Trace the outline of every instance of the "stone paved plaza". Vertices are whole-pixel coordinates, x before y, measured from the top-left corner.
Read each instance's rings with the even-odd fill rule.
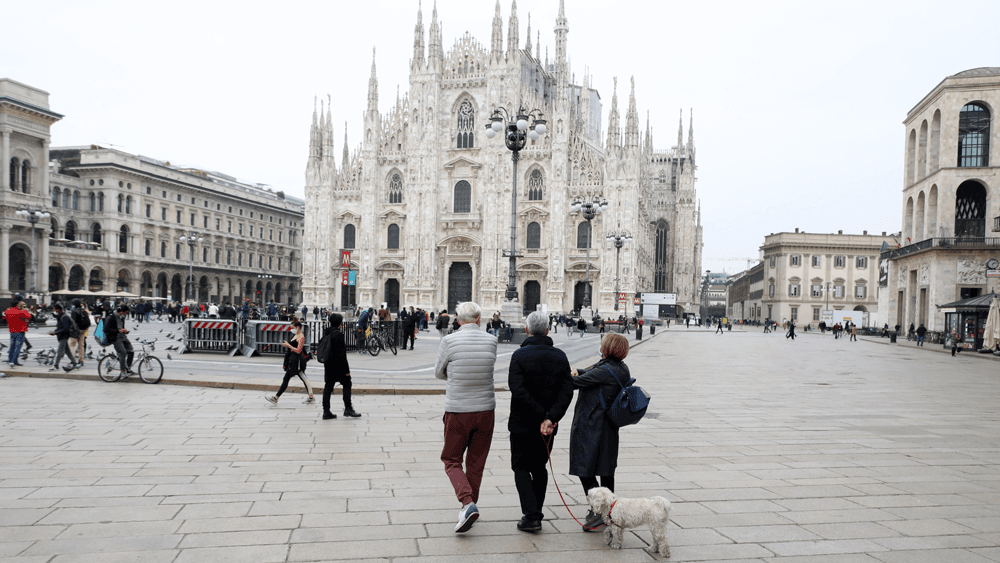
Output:
[[[606,548],[600,534],[584,534],[568,515],[550,481],[543,532],[529,535],[514,529],[520,513],[509,462],[506,421],[510,395],[498,394],[497,430],[479,504],[483,516],[467,535],[452,533],[459,507],[440,463],[442,395],[369,395],[356,398],[363,419],[321,421],[319,405],[303,405],[301,395],[289,395],[273,407],[256,392],[193,387],[6,377],[0,385],[0,562],[148,562],[381,560],[562,562],[648,561],[646,529],[626,534],[623,551]],[[653,396],[650,418],[623,431],[616,490],[623,496],[664,495],[673,502],[669,535],[673,561],[808,562],[1000,562],[1000,410],[997,406],[1000,363],[976,357],[808,334],[795,341],[754,331],[719,334],[670,330],[633,349],[626,363]],[[586,513],[578,480],[567,476],[569,415],[554,450],[555,476],[576,516]]]

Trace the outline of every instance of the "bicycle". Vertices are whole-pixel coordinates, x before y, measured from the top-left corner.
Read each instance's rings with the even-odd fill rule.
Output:
[[[395,356],[397,353],[397,348],[394,335],[389,326],[378,326],[371,330],[365,341],[365,345],[368,351],[371,356],[377,356],[383,350],[389,349]]]
[[[141,380],[149,384],[156,384],[162,379],[164,372],[162,361],[149,353],[155,350],[156,339],[148,340],[137,341],[143,347],[135,356],[133,364],[138,366],[138,373]],[[116,382],[123,378],[119,369],[117,352],[109,352],[100,357],[98,365],[98,374],[104,382]]]

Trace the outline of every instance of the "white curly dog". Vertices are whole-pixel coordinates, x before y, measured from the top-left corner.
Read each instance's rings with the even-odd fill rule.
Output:
[[[604,487],[595,487],[588,492],[587,498],[591,508],[596,514],[601,514],[606,524],[605,539],[610,547],[619,550],[622,546],[624,529],[638,527],[646,523],[652,534],[653,544],[644,550],[651,554],[658,553],[665,557],[670,557],[670,549],[666,533],[669,515],[670,503],[667,499],[659,496],[648,498],[619,498],[610,490]]]

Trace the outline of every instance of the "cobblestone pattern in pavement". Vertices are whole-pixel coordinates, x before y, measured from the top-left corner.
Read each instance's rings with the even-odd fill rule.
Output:
[[[509,395],[498,395],[497,430],[480,501],[483,517],[467,535],[452,533],[459,507],[440,464],[442,396],[363,396],[357,403],[363,419],[320,421],[318,405],[302,405],[302,395],[288,395],[274,408],[254,392],[175,386],[110,385],[97,382],[0,379],[0,561],[22,562],[385,561],[444,561],[589,562],[648,561],[646,529],[626,534],[624,550],[606,548],[600,534],[584,534],[568,516],[550,482],[543,532],[525,535],[514,528],[520,512],[510,470],[506,426]],[[716,335],[704,333],[671,333],[633,350],[628,362],[640,383],[654,394],[649,418],[624,431],[616,487],[622,496],[666,495],[673,503],[669,533],[673,561],[817,563],[970,562],[1000,561],[1000,450],[995,363],[914,350],[820,338],[789,339],[756,333]],[[566,475],[569,428],[563,428],[553,453],[557,479],[576,515],[586,512],[577,480]]]

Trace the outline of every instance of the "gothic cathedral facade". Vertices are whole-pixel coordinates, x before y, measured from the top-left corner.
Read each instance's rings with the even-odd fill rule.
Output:
[[[567,60],[568,23],[561,0],[555,28],[555,60],[542,59],[539,43],[532,54],[530,17],[524,49],[520,42],[515,0],[511,10],[505,50],[499,1],[493,22],[491,44],[487,49],[466,32],[446,54],[435,6],[426,46],[422,15],[418,9],[408,93],[386,114],[379,113],[376,69],[373,57],[361,146],[349,152],[345,133],[342,161],[337,167],[330,107],[314,111],[306,176],[306,208],[302,290],[305,304],[345,308],[388,304],[393,311],[401,306],[454,311],[456,302],[475,300],[487,312],[500,310],[508,282],[509,260],[503,256],[511,241],[513,167],[511,154],[499,136],[491,141],[483,133],[496,107],[540,109],[549,131],[521,150],[517,170],[516,244],[517,248],[516,285],[525,312],[542,303],[552,312],[580,310],[589,267],[594,312],[615,317],[616,288],[630,297],[640,291],[677,293],[677,314],[695,311],[699,303],[702,233],[696,187],[693,124],[689,124],[686,145],[681,122],[675,147],[655,151],[649,123],[641,134],[633,79],[623,129],[620,122],[616,81],[605,135],[601,131],[602,100],[586,74],[578,84]],[[589,223],[570,207],[575,198],[605,197],[609,207]],[[634,237],[619,250],[605,240],[609,233],[627,231]],[[631,297],[622,312],[633,315]]]

